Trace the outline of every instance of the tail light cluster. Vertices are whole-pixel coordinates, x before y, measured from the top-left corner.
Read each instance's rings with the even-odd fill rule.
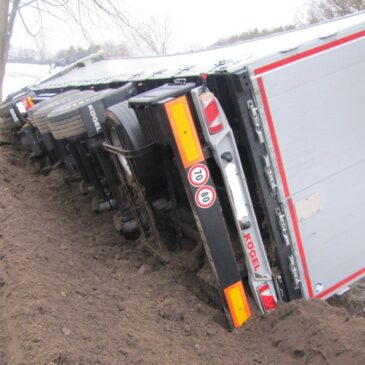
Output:
[[[23,114],[27,112],[28,112],[29,109],[34,105],[33,101],[31,97],[21,99],[18,103],[17,101],[16,105],[20,113]]]
[[[271,292],[269,285],[266,283],[258,287],[258,292],[260,299],[262,305],[265,312],[271,311],[276,309],[277,305],[275,298]]]
[[[208,126],[209,132],[211,135],[216,134],[222,131],[224,127],[223,122],[223,118],[221,114],[218,102],[213,93],[209,92],[201,94],[200,99],[202,103],[206,122]]]
[[[27,112],[34,104],[33,101],[31,97],[26,97],[28,98],[25,98],[21,100]]]

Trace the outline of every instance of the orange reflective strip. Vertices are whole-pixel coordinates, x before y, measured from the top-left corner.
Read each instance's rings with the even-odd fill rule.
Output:
[[[30,107],[34,106],[34,103],[31,97],[28,97],[27,99],[30,106]]]
[[[247,301],[247,298],[245,294],[242,282],[240,281],[235,283],[224,289],[224,293],[233,322],[235,328],[239,327],[243,324],[249,319],[251,315],[251,311]]]
[[[204,160],[204,156],[191,113],[186,96],[182,96],[167,102],[166,102],[164,106],[167,113],[169,122],[172,129],[173,133],[184,167],[187,168],[194,164]]]

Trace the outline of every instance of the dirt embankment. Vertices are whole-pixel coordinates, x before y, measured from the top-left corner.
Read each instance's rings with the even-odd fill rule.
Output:
[[[361,365],[365,363],[365,318],[320,301],[288,303],[271,315],[254,318],[244,327],[233,333],[227,332],[224,318],[220,310],[209,305],[190,274],[169,266],[163,266],[141,248],[130,242],[126,242],[113,230],[109,213],[94,215],[90,209],[90,197],[80,195],[75,186],[64,183],[65,172],[59,170],[46,177],[33,175],[29,167],[26,154],[7,147],[0,148],[0,365],[119,364],[281,364],[341,364]]]

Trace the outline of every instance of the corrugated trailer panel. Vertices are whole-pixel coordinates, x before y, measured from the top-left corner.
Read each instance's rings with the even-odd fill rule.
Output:
[[[363,193],[365,184],[365,31],[357,27],[334,37],[315,41],[305,47],[252,64],[248,67],[252,80],[266,140],[279,189],[279,195],[289,224],[291,240],[305,297],[327,298],[365,275],[365,248],[363,230],[365,223],[365,197]]]
[[[173,78],[180,78],[198,76],[202,73],[213,74],[218,72],[241,68],[245,65],[284,50],[291,49],[319,37],[323,37],[365,22],[365,12],[362,12],[316,24],[302,27],[292,30],[234,44],[195,52],[161,56],[104,59],[99,55],[82,60],[68,67],[57,75],[52,76],[33,86],[33,89],[44,90],[51,90],[63,87],[77,87],[98,84],[106,84],[114,82],[122,82],[142,80],[157,80]]]

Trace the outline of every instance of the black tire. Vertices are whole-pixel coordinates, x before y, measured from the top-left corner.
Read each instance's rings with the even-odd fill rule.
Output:
[[[107,112],[104,130],[109,140],[115,147],[119,147],[127,150],[134,151],[144,148],[150,144],[143,132],[138,121],[134,110],[128,107],[128,102],[124,101],[109,108]],[[129,160],[141,184],[147,188],[155,184],[159,176],[160,176],[161,158],[158,152],[153,148],[142,156]],[[119,160],[124,171],[123,161]]]
[[[35,113],[48,105],[57,101],[65,98],[69,96],[78,94],[81,92],[78,90],[69,90],[71,91],[64,92],[44,100],[36,104],[28,110],[28,117],[29,123],[35,127],[37,126],[33,124],[33,120],[35,117]]]
[[[87,91],[82,93],[75,99],[59,106],[49,113],[47,117],[48,121],[48,127],[53,135],[55,139],[59,140],[64,139],[68,139],[80,136],[87,133],[86,128],[81,116],[80,112],[80,108],[87,104],[92,100],[97,97],[97,93],[91,91]]]
[[[113,106],[108,109],[106,115],[106,119],[103,125],[103,130],[107,139],[113,146],[130,151],[144,150],[145,153],[132,159],[128,159],[123,156],[118,155],[118,161],[132,190],[133,190],[136,183],[140,183],[144,187],[147,194],[151,187],[155,185],[160,173],[161,159],[157,150],[153,148],[145,148],[150,145],[140,126],[134,111],[128,107],[128,102],[124,101]],[[136,240],[140,235],[140,222],[135,219],[130,219],[123,222],[122,233],[125,238],[129,240]],[[143,221],[143,215],[139,218]]]
[[[131,220],[124,222],[124,223],[122,231],[123,236],[128,240],[136,240],[139,238],[140,234],[139,224],[137,220],[131,219],[133,220]]]
[[[48,123],[48,114],[58,107],[76,99],[83,93],[77,90],[73,90],[63,93],[59,94],[55,96],[36,105],[29,110],[29,119],[31,124],[38,129],[41,134],[51,133]]]
[[[47,115],[37,113],[37,115],[33,117],[32,122],[33,125],[37,128],[41,134],[51,133],[50,132],[47,121]]]
[[[80,116],[75,116],[77,117],[72,117],[59,122],[48,123],[51,132],[55,139],[58,140],[68,139],[82,135],[86,133],[86,129],[84,124]]]

